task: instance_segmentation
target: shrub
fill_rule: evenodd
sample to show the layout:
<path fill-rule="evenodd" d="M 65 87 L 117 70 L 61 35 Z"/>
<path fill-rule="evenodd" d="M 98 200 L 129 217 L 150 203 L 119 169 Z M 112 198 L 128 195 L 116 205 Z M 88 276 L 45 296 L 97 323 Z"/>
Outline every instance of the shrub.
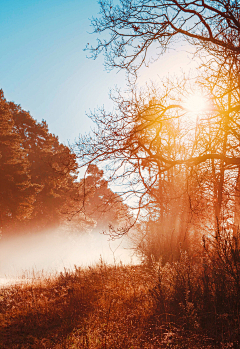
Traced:
<path fill-rule="evenodd" d="M 196 258 L 189 257 L 187 253 L 182 251 L 179 261 L 162 266 L 158 264 L 158 278 L 155 286 L 152 291 L 152 296 L 155 303 L 155 310 L 154 315 L 157 326 L 167 326 L 171 329 L 172 327 L 189 332 L 198 337 L 211 339 L 213 343 L 233 343 L 237 348 L 240 342 L 239 302 L 240 252 L 239 248 L 240 244 L 239 233 L 234 235 L 224 230 L 217 233 L 214 238 L 204 239 L 204 244 L 202 253 Z"/>

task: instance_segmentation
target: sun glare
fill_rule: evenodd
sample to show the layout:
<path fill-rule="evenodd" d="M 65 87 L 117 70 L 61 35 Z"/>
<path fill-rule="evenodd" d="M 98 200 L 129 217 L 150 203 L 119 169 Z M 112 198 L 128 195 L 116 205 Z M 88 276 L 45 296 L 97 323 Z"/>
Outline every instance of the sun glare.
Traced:
<path fill-rule="evenodd" d="M 194 93 L 196 94 L 192 94 L 186 98 L 183 107 L 188 111 L 195 114 L 202 112 L 207 109 L 207 104 L 208 104 L 206 99 L 203 95 L 199 93 Z"/>

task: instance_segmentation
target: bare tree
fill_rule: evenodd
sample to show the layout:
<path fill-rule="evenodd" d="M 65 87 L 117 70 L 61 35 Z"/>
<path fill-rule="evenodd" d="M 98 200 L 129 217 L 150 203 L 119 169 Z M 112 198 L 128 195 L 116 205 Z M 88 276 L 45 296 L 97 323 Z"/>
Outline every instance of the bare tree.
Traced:
<path fill-rule="evenodd" d="M 216 224 L 234 225 L 240 220 L 238 212 L 240 192 L 240 134 L 239 113 L 240 81 L 239 44 L 240 24 L 239 20 L 240 8 L 238 1 L 192 1 L 186 0 L 150 1 L 144 0 L 128 1 L 122 0 L 115 7 L 111 1 L 100 1 L 101 10 L 100 17 L 91 21 L 95 31 L 99 36 L 98 45 L 89 49 L 94 58 L 104 50 L 107 67 L 125 69 L 130 73 L 136 74 L 141 65 L 148 62 L 148 51 L 151 46 L 155 48 L 156 58 L 170 48 L 180 37 L 195 46 L 195 53 L 200 55 L 202 60 L 196 84 L 209 98 L 209 109 L 199 113 L 195 121 L 189 119 L 189 112 L 184 105 L 184 99 L 192 88 L 191 81 L 185 77 L 177 81 L 172 82 L 168 79 L 161 83 L 161 91 L 150 90 L 145 93 L 137 93 L 134 87 L 127 96 L 119 93 L 113 98 L 116 107 L 114 113 L 108 113 L 102 109 L 90 116 L 97 126 L 93 134 L 87 137 L 82 137 L 76 145 L 78 155 L 84 165 L 94 162 L 106 162 L 110 171 L 110 179 L 122 180 L 124 184 L 122 193 L 126 198 L 135 197 L 131 202 L 141 215 L 147 214 L 149 225 L 157 223 L 160 230 L 170 234 L 173 230 L 178 236 L 185 237 L 204 226 L 216 231 Z"/>
<path fill-rule="evenodd" d="M 180 39 L 186 40 L 195 46 L 197 51 L 204 49 L 216 56 L 221 56 L 232 55 L 239 56 L 240 52 L 239 37 L 240 39 L 240 8 L 238 0 L 155 0 L 120 0 L 116 6 L 111 0 L 99 1 L 100 7 L 100 17 L 91 19 L 94 32 L 98 34 L 98 41 L 96 46 L 89 48 L 94 58 L 101 52 L 104 52 L 106 59 L 106 66 L 111 67 L 124 68 L 131 72 L 135 72 L 146 60 L 149 48 L 154 45 L 157 56 L 163 54 L 167 49 L 171 47 L 170 45 Z M 99 35 L 102 34 L 103 38 Z"/>

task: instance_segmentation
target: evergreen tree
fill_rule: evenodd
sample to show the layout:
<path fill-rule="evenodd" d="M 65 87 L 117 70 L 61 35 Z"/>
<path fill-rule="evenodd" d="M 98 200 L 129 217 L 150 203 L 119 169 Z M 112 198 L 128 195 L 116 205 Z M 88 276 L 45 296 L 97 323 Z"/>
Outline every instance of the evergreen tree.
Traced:
<path fill-rule="evenodd" d="M 12 102 L 7 102 L 1 89 L 0 100 L 0 188 L 1 227 L 3 231 L 35 231 L 58 226 L 66 216 L 64 213 L 68 213 L 67 207 L 72 198 L 77 192 L 76 183 L 77 169 L 78 167 L 75 156 L 68 147 L 60 143 L 57 137 L 49 132 L 48 127 L 45 121 L 39 123 L 28 113 Z"/>
<path fill-rule="evenodd" d="M 21 138 L 16 130 L 16 129 L 9 106 L 4 97 L 2 89 L 0 91 L 0 225 L 3 232 L 7 229 L 15 229 L 20 222 L 30 219 L 33 209 L 33 205 L 36 193 L 36 186 L 31 182 L 30 169 L 30 165 L 27 152 L 24 148 Z"/>
<path fill-rule="evenodd" d="M 35 199 L 34 208 L 32 213 L 31 228 L 40 229 L 58 226 L 63 218 L 67 218 L 63 213 L 67 213 L 67 206 L 76 189 L 74 183 L 76 179 L 78 167 L 75 156 L 68 147 L 60 143 L 57 137 L 49 132 L 48 127 L 45 121 L 39 123 L 34 120 L 29 113 L 23 110 L 10 101 L 9 105 L 13 118 L 17 132 L 21 138 L 24 148 L 27 152 L 30 165 L 31 182 L 38 186 L 38 192 Z"/>

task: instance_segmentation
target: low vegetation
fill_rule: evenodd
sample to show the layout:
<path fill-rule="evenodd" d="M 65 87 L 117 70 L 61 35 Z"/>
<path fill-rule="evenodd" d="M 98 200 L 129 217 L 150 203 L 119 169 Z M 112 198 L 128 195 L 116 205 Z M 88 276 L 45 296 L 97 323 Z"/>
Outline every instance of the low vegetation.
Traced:
<path fill-rule="evenodd" d="M 110 266 L 101 262 L 96 266 L 83 269 L 77 267 L 74 272 L 66 271 L 55 277 L 36 280 L 31 283 L 2 288 L 0 292 L 0 344 L 1 349 L 25 348 L 90 348 L 94 349 L 183 348 L 239 348 L 240 342 L 239 296 L 240 286 L 239 236 L 232 238 L 224 231 L 211 240 L 204 241 L 203 251 L 199 255 L 190 257 L 186 252 L 181 251 L 179 261 L 164 264 L 154 262 L 152 266 L 141 265 L 135 266 Z"/>

